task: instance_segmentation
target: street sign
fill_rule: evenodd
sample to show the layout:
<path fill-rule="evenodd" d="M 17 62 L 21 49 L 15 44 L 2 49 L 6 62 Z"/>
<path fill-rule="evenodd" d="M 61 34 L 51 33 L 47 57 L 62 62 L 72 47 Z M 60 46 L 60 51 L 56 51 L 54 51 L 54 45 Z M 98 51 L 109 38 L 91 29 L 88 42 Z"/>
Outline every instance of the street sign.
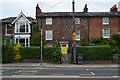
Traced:
<path fill-rule="evenodd" d="M 73 32 L 73 40 L 76 40 L 76 34 L 77 33 Z"/>

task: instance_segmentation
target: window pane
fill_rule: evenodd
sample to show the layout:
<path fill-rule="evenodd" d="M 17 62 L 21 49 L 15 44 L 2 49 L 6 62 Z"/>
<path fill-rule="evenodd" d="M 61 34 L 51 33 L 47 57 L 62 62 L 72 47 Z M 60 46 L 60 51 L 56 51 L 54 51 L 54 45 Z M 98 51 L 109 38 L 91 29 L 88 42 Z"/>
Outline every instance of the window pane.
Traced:
<path fill-rule="evenodd" d="M 25 46 L 25 39 L 19 39 L 19 43 L 24 46 Z"/>
<path fill-rule="evenodd" d="M 26 32 L 30 32 L 28 30 L 28 24 L 26 24 Z"/>
<path fill-rule="evenodd" d="M 46 24 L 48 25 L 52 25 L 52 18 L 46 18 Z"/>
<path fill-rule="evenodd" d="M 109 24 L 109 18 L 108 17 L 104 17 L 103 20 L 103 24 Z"/>
<path fill-rule="evenodd" d="M 20 23 L 20 32 L 25 32 L 25 23 Z"/>
<path fill-rule="evenodd" d="M 76 30 L 76 40 L 80 40 L 80 30 Z"/>
<path fill-rule="evenodd" d="M 46 31 L 46 40 L 52 40 L 52 31 Z"/>
<path fill-rule="evenodd" d="M 110 38 L 110 29 L 103 29 L 103 38 Z"/>
<path fill-rule="evenodd" d="M 7 30 L 7 34 L 11 34 L 11 30 Z"/>
<path fill-rule="evenodd" d="M 75 18 L 75 24 L 80 24 L 80 19 L 79 18 Z"/>
<path fill-rule="evenodd" d="M 7 25 L 6 30 L 6 34 L 11 34 L 11 25 Z"/>

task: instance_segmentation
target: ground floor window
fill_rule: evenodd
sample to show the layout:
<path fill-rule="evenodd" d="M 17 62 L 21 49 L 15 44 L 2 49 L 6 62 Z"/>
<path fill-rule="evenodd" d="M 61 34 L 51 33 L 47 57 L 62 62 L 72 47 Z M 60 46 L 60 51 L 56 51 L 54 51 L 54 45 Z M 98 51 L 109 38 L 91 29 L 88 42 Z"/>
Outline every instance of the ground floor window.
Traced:
<path fill-rule="evenodd" d="M 15 38 L 15 44 L 17 44 L 17 43 L 22 45 L 25 46 L 30 46 L 30 39 L 28 38 Z"/>
<path fill-rule="evenodd" d="M 80 40 L 80 30 L 76 30 L 76 40 Z"/>
<path fill-rule="evenodd" d="M 103 39 L 104 38 L 110 38 L 110 29 L 108 28 L 106 28 L 102 30 Z"/>

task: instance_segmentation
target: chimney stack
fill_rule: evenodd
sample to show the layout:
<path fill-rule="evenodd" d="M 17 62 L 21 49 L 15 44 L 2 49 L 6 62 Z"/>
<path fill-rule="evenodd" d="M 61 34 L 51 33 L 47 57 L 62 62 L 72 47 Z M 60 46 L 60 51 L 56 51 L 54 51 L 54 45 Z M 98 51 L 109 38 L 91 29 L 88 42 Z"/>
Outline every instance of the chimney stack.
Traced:
<path fill-rule="evenodd" d="M 110 7 L 110 12 L 117 12 L 118 7 L 117 9 L 116 5 L 114 5 L 111 9 Z"/>
<path fill-rule="evenodd" d="M 39 5 L 40 4 L 37 4 L 36 9 L 36 16 L 37 26 L 36 26 L 38 33 L 40 30 L 40 18 L 39 18 L 41 14 L 42 13 L 40 8 Z"/>
<path fill-rule="evenodd" d="M 36 9 L 36 16 L 40 15 L 41 11 L 40 7 L 39 9 L 39 4 L 37 4 Z"/>
<path fill-rule="evenodd" d="M 88 11 L 87 5 L 86 3 L 83 11 L 83 12 L 87 13 Z"/>

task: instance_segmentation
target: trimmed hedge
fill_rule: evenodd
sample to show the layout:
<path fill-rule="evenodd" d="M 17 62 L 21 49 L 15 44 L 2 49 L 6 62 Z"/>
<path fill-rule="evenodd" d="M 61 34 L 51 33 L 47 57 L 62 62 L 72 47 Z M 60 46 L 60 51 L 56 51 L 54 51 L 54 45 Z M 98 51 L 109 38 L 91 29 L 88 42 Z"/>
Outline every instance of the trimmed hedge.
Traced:
<path fill-rule="evenodd" d="M 22 60 L 25 59 L 40 59 L 40 53 L 41 55 L 40 51 L 40 47 L 23 47 L 22 49 L 21 47 L 20 53 L 21 51 Z M 60 52 L 59 48 L 49 47 L 47 48 L 43 48 L 43 60 L 46 61 L 57 61 L 55 62 L 60 61 L 60 56 L 61 58 L 60 53 Z M 57 52 L 57 53 L 56 54 L 56 52 Z"/>
<path fill-rule="evenodd" d="M 20 50 L 20 52 L 23 60 L 24 59 L 39 59 L 40 57 L 40 48 L 38 47 L 22 47 Z"/>
<path fill-rule="evenodd" d="M 78 54 L 82 53 L 84 57 L 85 60 L 111 60 L 112 58 L 112 54 L 113 56 L 112 52 L 112 48 L 109 46 L 80 46 L 82 47 L 77 47 L 76 50 L 77 50 L 77 54 Z"/>

